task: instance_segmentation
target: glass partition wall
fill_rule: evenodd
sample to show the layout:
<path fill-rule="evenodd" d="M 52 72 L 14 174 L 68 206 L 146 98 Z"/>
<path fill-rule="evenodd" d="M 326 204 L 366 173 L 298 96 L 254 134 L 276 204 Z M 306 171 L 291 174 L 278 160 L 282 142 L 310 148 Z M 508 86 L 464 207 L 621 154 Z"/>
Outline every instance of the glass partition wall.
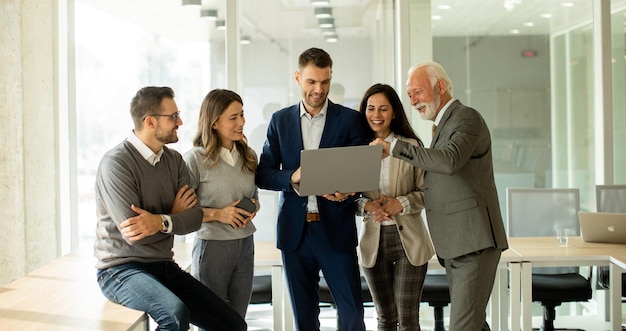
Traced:
<path fill-rule="evenodd" d="M 132 127 L 128 106 L 133 95 L 140 87 L 148 85 L 165 85 L 173 87 L 184 124 L 179 130 L 180 142 L 169 146 L 183 153 L 191 147 L 191 140 L 196 128 L 199 108 L 204 95 L 214 88 L 231 88 L 243 96 L 246 121 L 244 130 L 253 148 L 259 153 L 265 137 L 265 126 L 272 112 L 300 100 L 301 95 L 294 78 L 298 56 L 306 48 L 319 47 L 328 51 L 334 59 L 333 86 L 330 99 L 355 108 L 363 92 L 374 82 L 394 84 L 394 38 L 393 1 L 336 1 L 332 4 L 313 5 L 309 0 L 285 1 L 281 0 L 253 1 L 202 0 L 200 6 L 190 6 L 174 0 L 136 0 L 122 1 L 74 0 L 74 40 L 76 51 L 76 117 L 77 173 L 67 174 L 75 178 L 78 200 L 73 208 L 78 216 L 77 228 L 71 231 L 79 237 L 80 245 L 90 245 L 93 240 L 95 216 L 94 181 L 98 163 L 103 154 L 130 134 Z M 256 236 L 258 240 L 274 240 L 277 201 L 277 192 L 262 191 L 260 199 L 263 207 L 255 220 L 262 223 Z M 229 61 L 235 61 L 237 73 L 229 72 Z M 322 24 L 329 19 L 333 23 L 330 27 Z M 237 45 L 228 44 L 234 35 Z"/>
<path fill-rule="evenodd" d="M 200 6 L 185 6 L 175 0 L 136 0 L 122 1 L 74 0 L 74 33 L 76 53 L 76 128 L 77 158 L 76 188 L 79 200 L 72 208 L 78 211 L 78 232 L 83 243 L 92 244 L 94 218 L 93 180 L 101 154 L 130 134 L 131 124 L 127 107 L 134 92 L 143 85 L 169 85 L 175 89 L 184 124 L 179 131 L 180 142 L 172 147 L 183 153 L 190 148 L 201 99 L 212 88 L 232 88 L 243 96 L 246 120 L 245 131 L 254 149 L 260 150 L 269 113 L 299 101 L 302 96 L 294 79 L 298 55 L 307 47 L 325 48 L 335 60 L 330 100 L 356 108 L 364 91 L 372 84 L 403 82 L 407 77 L 396 77 L 396 40 L 424 40 L 422 33 L 432 33 L 431 44 L 402 48 L 422 52 L 432 49 L 432 58 L 445 66 L 454 82 L 455 97 L 480 111 L 490 127 L 493 139 L 494 168 L 504 216 L 506 187 L 580 188 L 582 209 L 593 209 L 596 178 L 594 140 L 594 114 L 603 110 L 594 108 L 593 2 L 598 0 L 557 1 L 553 0 L 468 2 L 463 0 L 446 1 L 336 0 L 324 5 L 315 5 L 309 0 L 238 0 L 203 0 Z M 626 183 L 626 151 L 621 146 L 626 128 L 625 95 L 625 0 L 612 1 L 611 29 L 613 82 L 613 132 L 615 184 Z M 277 198 L 275 192 L 263 192 L 259 221 L 267 222 L 259 236 L 273 239 Z M 396 7 L 400 4 L 415 6 L 418 2 L 430 10 L 430 21 L 409 17 L 409 31 L 398 31 Z M 406 107 L 419 134 L 426 137 L 422 121 L 406 103 Z M 234 81 L 227 65 L 230 60 L 237 64 Z M 319 26 L 331 17 L 334 26 Z M 216 16 L 203 16 L 206 10 L 215 10 Z M 404 97 L 404 86 L 396 86 L 399 94 Z M 407 67 L 398 71 L 405 75 Z"/>
<path fill-rule="evenodd" d="M 622 184 L 626 183 L 626 149 L 623 142 L 626 141 L 626 37 L 626 6 L 623 2 L 617 3 L 610 2 L 612 6 L 611 31 L 611 56 L 612 60 L 613 108 L 613 144 L 614 176 L 615 184 Z"/>

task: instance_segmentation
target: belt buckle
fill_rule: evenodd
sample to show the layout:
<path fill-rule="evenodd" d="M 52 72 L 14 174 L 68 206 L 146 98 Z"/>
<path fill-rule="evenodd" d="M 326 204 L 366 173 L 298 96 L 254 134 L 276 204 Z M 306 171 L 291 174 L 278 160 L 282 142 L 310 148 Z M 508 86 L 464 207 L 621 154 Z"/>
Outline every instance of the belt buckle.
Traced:
<path fill-rule="evenodd" d="M 320 218 L 319 213 L 307 213 L 305 217 L 306 222 L 310 223 L 311 222 L 316 222 L 320 221 Z"/>

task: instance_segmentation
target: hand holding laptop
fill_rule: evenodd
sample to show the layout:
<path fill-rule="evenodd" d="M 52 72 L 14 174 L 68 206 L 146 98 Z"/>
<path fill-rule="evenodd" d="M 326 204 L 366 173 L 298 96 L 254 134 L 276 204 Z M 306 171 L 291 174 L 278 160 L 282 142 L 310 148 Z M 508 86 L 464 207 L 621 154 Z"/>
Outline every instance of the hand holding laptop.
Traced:
<path fill-rule="evenodd" d="M 338 202 L 342 202 L 346 200 L 349 196 L 354 196 L 355 194 L 355 192 L 346 193 L 336 192 L 333 194 L 325 194 L 321 196 L 325 198 L 328 200 Z"/>
<path fill-rule="evenodd" d="M 291 183 L 299 184 L 300 183 L 301 173 L 301 167 L 299 167 L 292 173 L 291 178 Z"/>
<path fill-rule="evenodd" d="M 331 201 L 340 202 L 344 201 L 345 200 L 350 196 L 354 196 L 355 192 L 346 193 L 336 192 L 333 194 L 325 194 L 321 196 Z M 300 183 L 301 173 L 301 167 L 300 167 L 294 171 L 291 176 L 291 183 L 294 184 L 298 184 Z"/>
<path fill-rule="evenodd" d="M 390 147 L 391 143 L 388 142 L 383 139 L 379 138 L 377 138 L 369 144 L 370 146 L 379 145 L 383 146 L 382 158 L 384 158 L 390 155 Z"/>

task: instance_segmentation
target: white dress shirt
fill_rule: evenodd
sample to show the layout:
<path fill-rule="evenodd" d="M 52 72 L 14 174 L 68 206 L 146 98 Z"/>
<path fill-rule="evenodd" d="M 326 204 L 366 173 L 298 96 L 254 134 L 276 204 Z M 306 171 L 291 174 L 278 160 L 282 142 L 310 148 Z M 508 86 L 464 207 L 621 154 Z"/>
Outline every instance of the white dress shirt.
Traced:
<path fill-rule="evenodd" d="M 328 98 L 324 104 L 320 113 L 313 117 L 306 111 L 302 101 L 300 103 L 300 113 L 302 138 L 304 149 L 318 149 L 325 124 L 328 106 Z M 319 211 L 317 204 L 316 196 L 309 196 L 307 204 L 307 213 L 318 213 Z"/>

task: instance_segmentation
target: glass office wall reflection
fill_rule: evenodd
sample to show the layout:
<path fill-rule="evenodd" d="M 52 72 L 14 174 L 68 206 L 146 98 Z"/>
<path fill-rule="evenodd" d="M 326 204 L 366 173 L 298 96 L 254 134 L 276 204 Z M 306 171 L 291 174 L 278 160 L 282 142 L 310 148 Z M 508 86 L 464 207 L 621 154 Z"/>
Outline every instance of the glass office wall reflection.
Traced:
<path fill-rule="evenodd" d="M 455 84 L 455 97 L 480 111 L 485 118 L 491 130 L 493 141 L 494 166 L 503 215 L 506 215 L 505 193 L 507 187 L 576 187 L 592 195 L 594 182 L 593 133 L 593 52 L 591 41 L 592 3 L 587 1 L 570 2 L 571 7 L 563 7 L 561 2 L 539 0 L 516 3 L 512 2 L 486 2 L 480 11 L 488 4 L 490 13 L 500 17 L 487 26 L 483 20 L 459 20 L 455 31 L 440 22 L 448 15 L 435 0 L 432 7 L 433 17 L 438 17 L 433 23 L 434 59 L 447 68 Z M 594 203 L 585 192 L 583 200 L 584 205 Z M 457 11 L 461 8 L 450 8 Z"/>

